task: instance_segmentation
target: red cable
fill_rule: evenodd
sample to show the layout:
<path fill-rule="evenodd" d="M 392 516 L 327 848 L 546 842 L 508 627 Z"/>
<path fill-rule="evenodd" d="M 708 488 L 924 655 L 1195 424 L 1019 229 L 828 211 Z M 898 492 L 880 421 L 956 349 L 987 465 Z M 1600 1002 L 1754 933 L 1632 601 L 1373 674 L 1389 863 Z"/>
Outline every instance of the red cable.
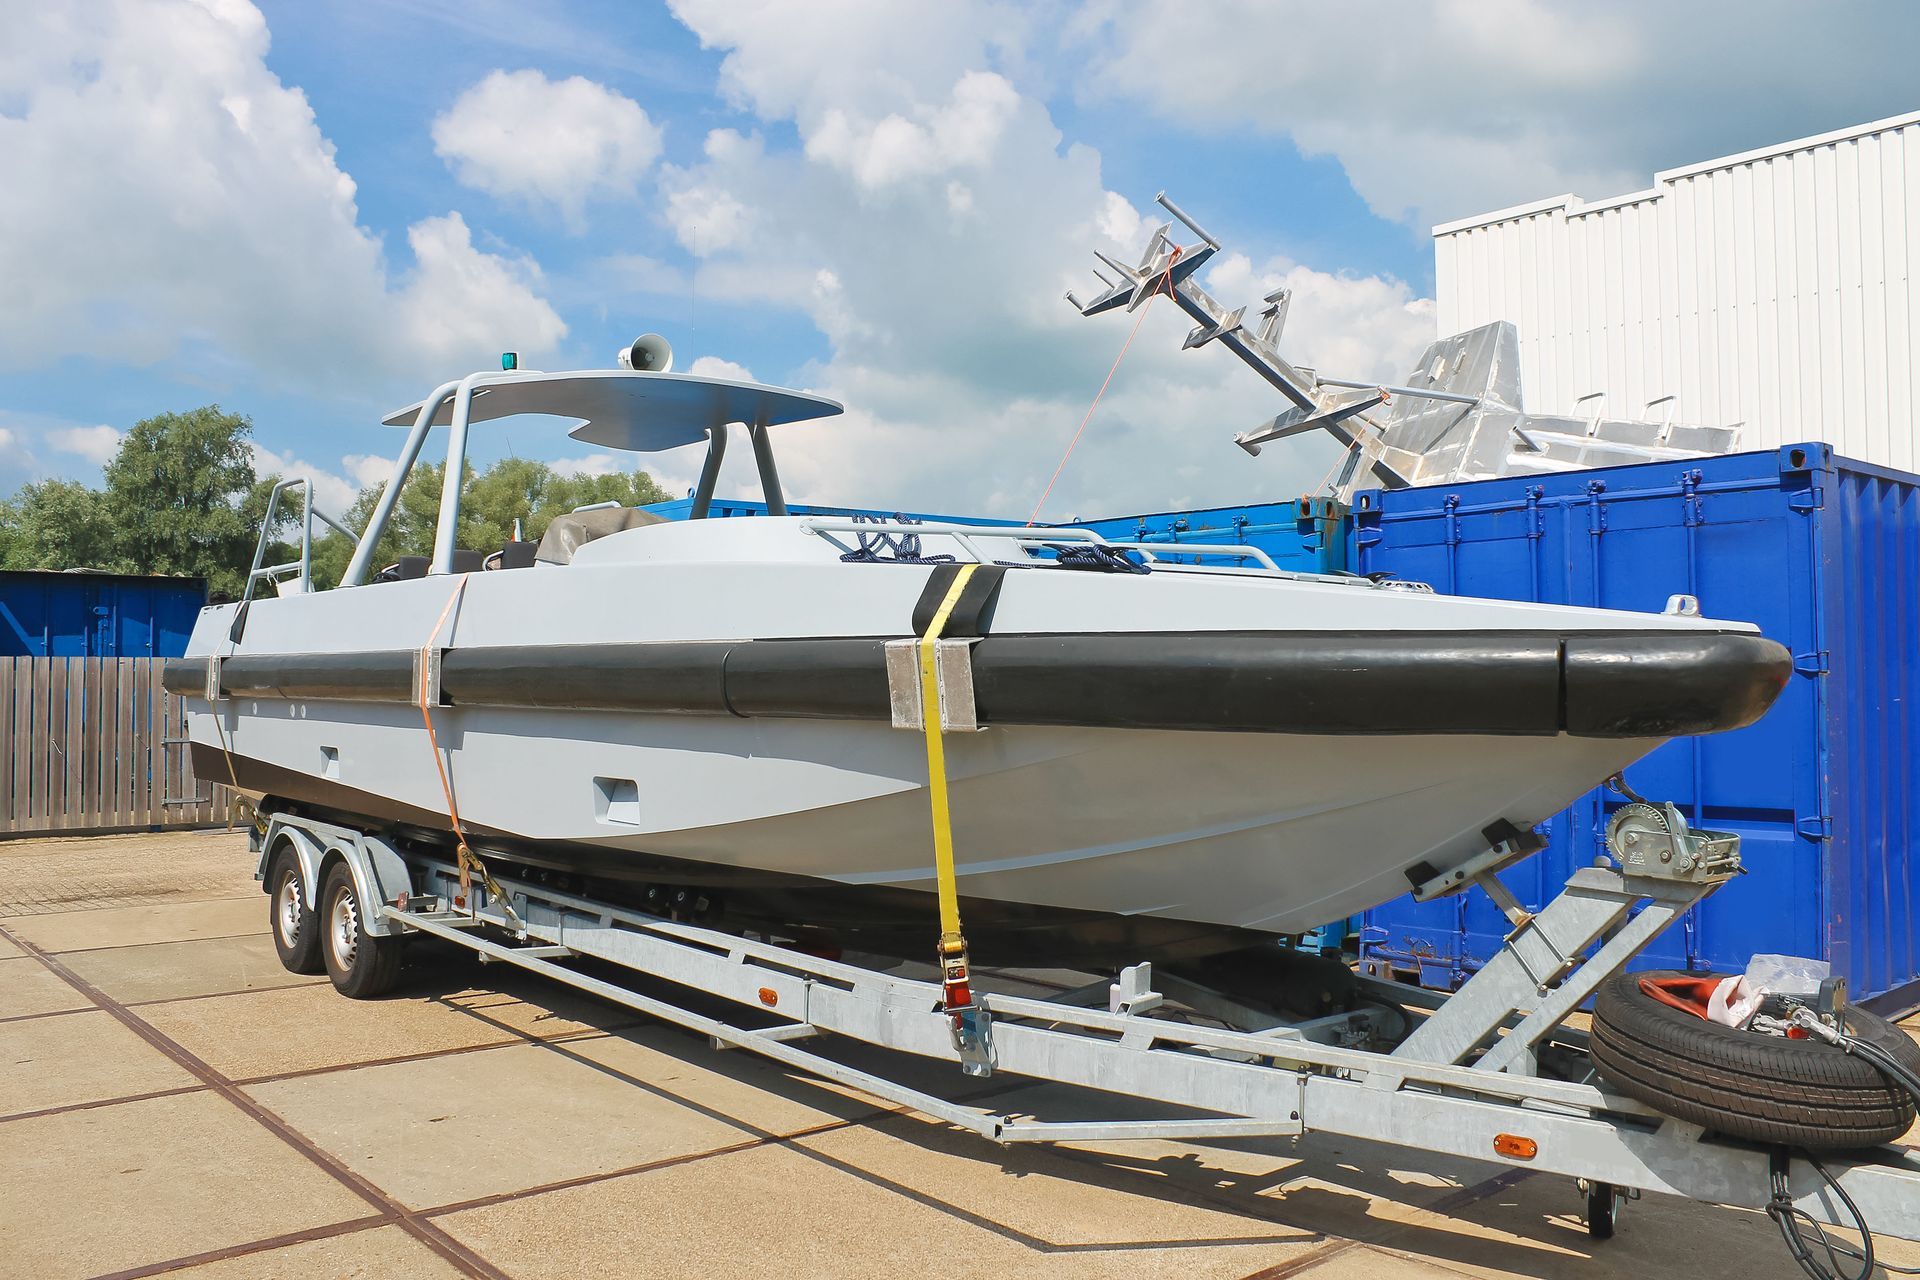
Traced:
<path fill-rule="evenodd" d="M 1044 505 L 1118 369 L 1126 356 L 1149 311 L 1163 289 L 1171 291 L 1170 279 L 1172 262 L 1171 260 L 1160 284 L 1148 298 L 1126 340 L 1061 458 L 1026 523 L 1028 527 L 1034 526 Z M 1173 261 L 1178 259 L 1182 250 L 1176 245 L 1173 250 Z"/>

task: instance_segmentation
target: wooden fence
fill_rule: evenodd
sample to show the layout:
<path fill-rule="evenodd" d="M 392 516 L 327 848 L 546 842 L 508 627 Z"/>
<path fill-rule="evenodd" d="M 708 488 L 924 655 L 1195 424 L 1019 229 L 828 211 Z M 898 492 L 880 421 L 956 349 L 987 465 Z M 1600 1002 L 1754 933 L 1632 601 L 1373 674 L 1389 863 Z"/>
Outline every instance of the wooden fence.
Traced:
<path fill-rule="evenodd" d="M 228 791 L 195 778 L 185 746 L 166 743 L 186 737 L 183 701 L 161 688 L 162 658 L 0 658 L 0 836 L 114 831 L 214 825 L 225 821 Z"/>

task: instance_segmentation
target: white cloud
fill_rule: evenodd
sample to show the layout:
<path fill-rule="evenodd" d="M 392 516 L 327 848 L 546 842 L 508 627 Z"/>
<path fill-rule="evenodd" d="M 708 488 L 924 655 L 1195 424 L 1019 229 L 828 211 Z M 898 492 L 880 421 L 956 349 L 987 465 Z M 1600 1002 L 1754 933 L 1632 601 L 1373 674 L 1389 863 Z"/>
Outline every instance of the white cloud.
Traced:
<path fill-rule="evenodd" d="M 528 354 L 551 351 L 568 331 L 564 322 L 538 292 L 542 283 L 538 265 L 529 258 L 509 258 L 476 250 L 462 215 L 454 213 L 413 224 L 407 235 L 418 266 L 394 301 L 417 345 L 436 367 L 453 367 L 462 354 L 485 349 L 518 351 Z"/>
<path fill-rule="evenodd" d="M 1019 95 L 1005 78 L 989 72 L 969 71 L 961 76 L 945 105 L 916 107 L 913 119 L 894 112 L 871 122 L 838 107 L 828 108 L 805 141 L 806 154 L 850 173 L 863 190 L 878 190 L 908 179 L 980 166 L 990 158 L 1019 105 Z"/>
<path fill-rule="evenodd" d="M 532 351 L 563 333 L 524 262 L 474 248 L 456 214 L 416 224 L 408 237 L 418 261 L 411 273 L 394 270 L 379 239 L 359 224 L 354 181 L 341 168 L 303 93 L 282 83 L 265 63 L 269 37 L 261 14 L 245 0 L 102 0 L 92 5 L 15 5 L 0 50 L 0 149 L 8 175 L 0 187 L 0 279 L 7 282 L 8 305 L 0 309 L 0 367 L 33 367 L 74 355 L 145 366 L 188 350 L 203 365 L 237 365 L 271 384 L 310 388 L 350 365 L 376 380 L 476 366 L 511 339 Z"/>
<path fill-rule="evenodd" d="M 587 203 L 596 198 L 632 198 L 642 177 L 661 152 L 661 131 L 637 103 L 605 86 L 578 76 L 556 81 L 533 69 L 515 71 L 495 70 L 465 92 L 431 126 L 435 150 L 463 184 L 499 197 L 557 209 L 577 230 Z"/>
<path fill-rule="evenodd" d="M 346 475 L 361 489 L 384 484 L 391 475 L 394 459 L 376 455 L 353 454 L 342 457 L 341 465 Z"/>
<path fill-rule="evenodd" d="M 1170 38 L 1164 8 L 1141 0 L 1092 0 L 1069 25 L 1092 55 L 1078 83 L 1091 101 L 1142 103 L 1197 130 L 1252 129 L 1289 137 L 1303 152 L 1337 157 L 1358 192 L 1382 215 L 1424 225 L 1569 191 L 1598 198 L 1646 187 L 1655 171 L 1912 109 L 1910 51 L 1920 39 L 1920 7 L 1884 1 L 1824 13 L 1815 23 L 1791 0 L 1620 1 L 1609 5 L 1563 5 L 1544 0 L 1442 0 L 1429 4 L 1360 0 L 1314 5 L 1228 0 L 1182 9 L 1176 38 Z"/>
<path fill-rule="evenodd" d="M 337 519 L 343 519 L 358 495 L 359 487 L 336 473 L 300 458 L 274 451 L 252 442 L 250 446 L 254 468 L 260 478 L 276 474 L 282 479 L 306 478 L 311 482 L 315 506 Z M 282 500 L 296 504 L 291 509 L 297 514 L 303 499 L 297 491 Z M 321 536 L 325 529 L 316 521 L 315 537 Z"/>
<path fill-rule="evenodd" d="M 125 433 L 109 425 L 55 428 L 48 432 L 49 442 L 60 451 L 77 455 L 96 465 L 103 466 L 115 458 Z"/>
<path fill-rule="evenodd" d="M 686 372 L 699 376 L 720 378 L 745 382 L 757 381 L 749 369 L 739 363 L 709 355 L 703 355 L 693 360 Z"/>
<path fill-rule="evenodd" d="M 850 406 L 845 417 L 777 429 L 790 499 L 1026 517 L 1136 317 L 1080 318 L 1060 298 L 1069 285 L 1086 290 L 1093 247 L 1135 258 L 1150 224 L 1128 200 L 1104 187 L 1097 153 L 1064 141 L 1042 102 L 1020 88 L 1017 67 L 1031 31 L 1023 14 L 984 4 L 905 6 L 847 0 L 801 11 L 731 0 L 680 0 L 674 8 L 708 46 L 722 51 L 721 84 L 766 126 L 762 136 L 716 129 L 699 164 L 662 169 L 668 224 L 698 259 L 695 283 L 701 298 L 783 306 L 804 313 L 827 339 L 831 353 L 797 380 Z M 1222 350 L 1179 351 L 1187 321 L 1165 301 L 1155 306 L 1057 488 L 1047 513 L 1104 515 L 1156 506 L 1294 496 L 1322 475 L 1329 453 L 1314 441 L 1249 459 L 1229 437 L 1283 408 L 1276 395 Z M 1288 352 L 1355 377 L 1402 376 L 1431 334 L 1432 318 L 1406 285 L 1380 278 L 1332 276 L 1277 259 L 1258 268 L 1244 261 L 1215 281 L 1229 306 L 1252 299 L 1269 276 L 1296 287 Z M 757 494 L 747 450 L 730 450 L 722 492 Z M 697 449 L 647 460 L 668 483 L 694 475 Z M 799 145 L 778 144 L 790 124 Z"/>

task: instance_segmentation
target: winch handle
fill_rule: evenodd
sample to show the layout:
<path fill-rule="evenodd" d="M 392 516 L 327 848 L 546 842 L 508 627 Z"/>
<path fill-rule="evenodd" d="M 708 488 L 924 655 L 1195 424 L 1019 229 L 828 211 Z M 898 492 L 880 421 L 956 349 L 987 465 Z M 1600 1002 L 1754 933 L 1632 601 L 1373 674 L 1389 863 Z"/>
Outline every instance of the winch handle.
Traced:
<path fill-rule="evenodd" d="M 1622 771 L 1609 777 L 1603 785 L 1630 801 L 1645 804 L 1651 804 L 1627 783 Z"/>

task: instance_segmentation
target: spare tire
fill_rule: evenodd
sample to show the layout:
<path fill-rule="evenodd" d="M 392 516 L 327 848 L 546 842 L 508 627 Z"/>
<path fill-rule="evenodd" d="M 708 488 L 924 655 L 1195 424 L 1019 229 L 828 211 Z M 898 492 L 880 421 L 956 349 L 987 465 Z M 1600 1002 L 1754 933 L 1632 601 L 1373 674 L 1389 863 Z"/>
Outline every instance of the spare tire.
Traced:
<path fill-rule="evenodd" d="M 1601 1078 L 1614 1089 L 1668 1114 L 1729 1136 L 1805 1149 L 1855 1149 L 1893 1141 L 1910 1129 L 1916 1120 L 1915 1099 L 1871 1064 L 1832 1045 L 1813 1039 L 1791 1039 L 1723 1026 L 1654 999 L 1639 988 L 1641 978 L 1713 976 L 1666 971 L 1611 974 L 1595 993 L 1590 1051 Z M 1888 1021 L 1849 1004 L 1842 1015 L 1846 1030 L 1920 1071 L 1920 1045 Z"/>

